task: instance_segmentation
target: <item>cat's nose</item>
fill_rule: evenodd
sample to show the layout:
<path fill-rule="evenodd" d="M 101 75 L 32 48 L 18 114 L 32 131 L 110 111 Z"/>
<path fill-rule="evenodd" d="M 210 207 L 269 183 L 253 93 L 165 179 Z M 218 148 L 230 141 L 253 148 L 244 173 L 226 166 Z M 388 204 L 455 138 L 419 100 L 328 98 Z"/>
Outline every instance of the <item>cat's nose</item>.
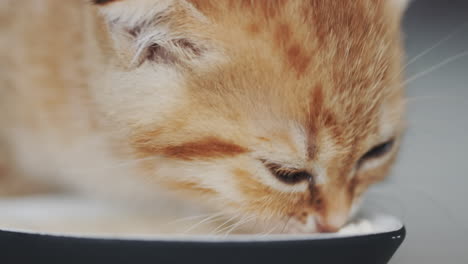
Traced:
<path fill-rule="evenodd" d="M 346 223 L 347 219 L 347 214 L 341 213 L 337 213 L 335 214 L 329 215 L 325 217 L 323 216 L 316 216 L 315 220 L 317 231 L 323 233 L 330 233 L 339 231 L 340 228 Z"/>
<path fill-rule="evenodd" d="M 333 224 L 323 223 L 318 222 L 316 223 L 317 229 L 317 231 L 321 233 L 332 233 L 337 232 L 340 228 L 340 226 L 332 225 Z"/>

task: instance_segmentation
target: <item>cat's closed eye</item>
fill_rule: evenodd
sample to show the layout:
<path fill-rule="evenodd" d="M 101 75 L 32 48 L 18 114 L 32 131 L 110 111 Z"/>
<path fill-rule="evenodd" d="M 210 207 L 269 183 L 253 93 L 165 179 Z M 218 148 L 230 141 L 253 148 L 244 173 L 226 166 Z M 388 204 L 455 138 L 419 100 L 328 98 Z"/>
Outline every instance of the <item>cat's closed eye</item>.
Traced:
<path fill-rule="evenodd" d="M 390 152 L 390 151 L 393 147 L 395 142 L 395 138 L 393 138 L 389 140 L 384 142 L 377 145 L 372 148 L 361 157 L 358 163 L 358 166 L 362 164 L 364 162 L 368 160 L 377 158 L 381 157 Z"/>
<path fill-rule="evenodd" d="M 308 172 L 307 171 L 302 169 L 286 168 L 278 164 L 266 162 L 267 161 L 262 161 L 264 164 L 275 177 L 282 182 L 288 184 L 294 184 L 299 183 L 305 181 L 312 181 L 313 179 L 312 175 Z"/>

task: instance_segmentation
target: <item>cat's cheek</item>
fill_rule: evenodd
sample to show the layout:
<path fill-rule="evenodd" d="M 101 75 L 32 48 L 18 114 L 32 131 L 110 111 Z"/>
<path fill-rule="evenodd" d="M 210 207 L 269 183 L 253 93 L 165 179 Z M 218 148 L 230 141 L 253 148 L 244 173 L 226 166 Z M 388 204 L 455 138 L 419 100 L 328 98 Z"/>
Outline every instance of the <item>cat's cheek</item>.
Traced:
<path fill-rule="evenodd" d="M 163 186 L 172 192 L 182 195 L 184 198 L 197 201 L 203 205 L 207 205 L 228 212 L 232 209 L 231 207 L 242 203 L 245 198 L 236 187 L 234 180 L 229 172 L 232 168 L 231 162 L 225 161 L 224 162 L 213 160 L 209 161 L 197 160 L 188 161 L 173 159 L 155 155 L 154 159 L 148 161 L 146 165 L 141 168 L 143 177 L 152 178 L 155 185 Z"/>
<path fill-rule="evenodd" d="M 169 118 L 171 114 L 187 101 L 187 93 L 185 88 L 185 79 L 176 70 L 166 67 L 155 65 L 145 65 L 131 71 L 126 71 L 115 69 L 110 70 L 104 74 L 103 80 L 93 90 L 96 99 L 101 110 L 109 120 L 117 122 L 121 124 L 122 128 L 136 126 L 140 127 L 149 126 L 162 123 Z"/>

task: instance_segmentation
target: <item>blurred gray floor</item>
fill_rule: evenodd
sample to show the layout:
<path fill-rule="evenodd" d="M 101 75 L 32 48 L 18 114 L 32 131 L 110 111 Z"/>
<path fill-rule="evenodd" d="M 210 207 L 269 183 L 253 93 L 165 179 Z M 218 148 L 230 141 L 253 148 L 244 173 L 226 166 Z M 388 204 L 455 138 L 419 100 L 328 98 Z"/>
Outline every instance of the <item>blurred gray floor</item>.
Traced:
<path fill-rule="evenodd" d="M 427 264 L 468 264 L 468 94 L 468 56 L 464 56 L 408 83 L 409 110 L 408 123 L 409 127 L 399 161 L 390 180 L 375 190 L 369 198 L 369 205 L 400 216 L 406 224 L 408 232 L 407 240 L 390 264 L 422 263 Z M 412 3 L 405 17 L 404 26 L 406 34 L 406 47 L 409 60 L 446 37 L 452 32 L 456 31 L 452 36 L 435 49 L 409 65 L 406 72 L 408 78 L 468 49 L 468 0 L 417 0 Z"/>

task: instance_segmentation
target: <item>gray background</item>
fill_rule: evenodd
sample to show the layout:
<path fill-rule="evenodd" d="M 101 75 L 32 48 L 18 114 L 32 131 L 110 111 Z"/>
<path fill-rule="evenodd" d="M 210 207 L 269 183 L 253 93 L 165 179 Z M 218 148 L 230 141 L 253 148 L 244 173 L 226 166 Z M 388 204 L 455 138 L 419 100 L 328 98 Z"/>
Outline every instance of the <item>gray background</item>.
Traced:
<path fill-rule="evenodd" d="M 390 264 L 416 263 L 433 264 L 464 264 L 468 263 L 468 181 L 468 104 L 468 55 L 409 83 L 407 93 L 409 98 L 408 107 L 408 129 L 400 158 L 388 182 L 375 189 L 369 197 L 369 205 L 401 217 L 407 226 L 408 234 L 407 239 Z M 408 59 L 412 58 L 458 29 L 451 37 L 431 52 L 409 65 L 406 71 L 408 78 L 450 57 L 468 50 L 468 0 L 416 0 L 410 6 L 405 16 L 404 27 L 406 34 L 405 44 L 407 49 Z"/>

